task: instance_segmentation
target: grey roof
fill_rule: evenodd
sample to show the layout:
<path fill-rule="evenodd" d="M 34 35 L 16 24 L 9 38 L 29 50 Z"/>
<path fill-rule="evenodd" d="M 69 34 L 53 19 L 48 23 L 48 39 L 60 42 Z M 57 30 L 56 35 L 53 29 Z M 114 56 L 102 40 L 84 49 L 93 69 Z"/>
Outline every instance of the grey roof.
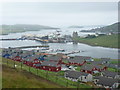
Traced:
<path fill-rule="evenodd" d="M 69 60 L 69 62 L 74 63 L 83 63 L 85 61 L 83 60 Z"/>
<path fill-rule="evenodd" d="M 13 53 L 10 57 L 10 58 L 14 58 L 15 57 L 19 55 L 17 53 Z"/>
<path fill-rule="evenodd" d="M 80 77 L 81 76 L 87 76 L 88 74 L 89 73 L 75 71 L 66 71 L 65 75 L 66 73 L 66 77 L 75 78 L 76 79 Z"/>
<path fill-rule="evenodd" d="M 118 72 L 105 71 L 102 71 L 102 72 L 104 76 L 113 77 L 114 78 L 117 74 L 118 76 Z"/>
<path fill-rule="evenodd" d="M 31 56 L 24 59 L 26 61 L 31 61 L 31 62 L 35 60 L 33 59 L 37 59 L 35 58 L 37 57 Z"/>
<path fill-rule="evenodd" d="M 86 60 L 81 56 L 74 56 L 76 57 L 72 57 L 68 59 L 69 62 L 74 63 L 82 63 Z"/>
<path fill-rule="evenodd" d="M 82 66 L 81 69 L 88 70 L 92 70 L 95 66 L 92 64 L 86 64 Z"/>
<path fill-rule="evenodd" d="M 44 58 L 47 60 L 51 60 L 58 61 L 63 58 L 60 56 L 49 56 Z"/>
<path fill-rule="evenodd" d="M 93 68 L 102 69 L 106 66 L 102 65 L 99 65 L 91 64 L 86 64 L 82 66 L 81 69 L 88 70 L 92 70 Z"/>
<path fill-rule="evenodd" d="M 102 61 L 111 61 L 111 59 L 109 58 L 101 58 Z"/>
<path fill-rule="evenodd" d="M 120 68 L 119 65 L 115 64 L 109 64 L 108 67 L 113 68 L 119 69 Z"/>
<path fill-rule="evenodd" d="M 98 79 L 100 80 L 96 83 L 104 86 L 110 86 L 111 88 L 114 83 L 118 83 L 119 81 L 120 80 L 109 78 L 108 78 L 101 76 L 98 76 L 94 77 L 94 79 Z"/>
<path fill-rule="evenodd" d="M 108 58 L 101 58 L 101 60 L 92 62 L 94 64 L 105 64 L 110 62 L 110 59 Z"/>
<path fill-rule="evenodd" d="M 22 57 L 25 57 L 29 55 L 29 53 L 24 53 L 19 55 Z"/>
<path fill-rule="evenodd" d="M 58 62 L 45 61 L 40 65 L 43 66 L 48 66 L 57 67 L 58 66 Z"/>

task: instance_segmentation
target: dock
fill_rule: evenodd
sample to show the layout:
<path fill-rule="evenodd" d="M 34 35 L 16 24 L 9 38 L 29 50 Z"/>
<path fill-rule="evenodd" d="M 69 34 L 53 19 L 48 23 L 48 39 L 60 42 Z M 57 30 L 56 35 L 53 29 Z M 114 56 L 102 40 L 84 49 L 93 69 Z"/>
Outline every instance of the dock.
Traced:
<path fill-rule="evenodd" d="M 41 45 L 37 46 L 28 46 L 16 47 L 12 48 L 11 46 L 12 49 L 16 49 L 29 48 L 35 48 L 40 47 L 38 48 L 43 47 L 49 47 L 49 45 Z"/>
<path fill-rule="evenodd" d="M 78 53 L 82 52 L 80 51 L 71 51 L 73 52 L 65 53 L 65 55 L 66 55 Z"/>

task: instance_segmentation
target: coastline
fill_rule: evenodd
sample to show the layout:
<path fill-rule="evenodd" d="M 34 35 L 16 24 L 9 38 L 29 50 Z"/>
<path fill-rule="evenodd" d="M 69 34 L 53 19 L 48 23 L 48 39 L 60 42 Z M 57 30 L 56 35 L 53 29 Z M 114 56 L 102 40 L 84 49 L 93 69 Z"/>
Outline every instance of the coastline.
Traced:
<path fill-rule="evenodd" d="M 119 34 L 111 34 L 113 35 L 108 35 L 100 36 L 93 38 L 86 38 L 76 37 L 72 38 L 73 40 L 73 42 L 77 43 L 81 43 L 86 44 L 92 46 L 98 46 L 102 47 L 111 48 L 120 49 L 119 43 L 118 42 L 118 38 Z"/>
<path fill-rule="evenodd" d="M 94 46 L 106 48 L 116 49 L 120 49 L 120 48 L 116 47 L 112 47 L 99 45 L 92 44 L 85 42 L 87 43 L 83 42 L 76 42 L 78 43 L 87 44 L 85 45 Z"/>

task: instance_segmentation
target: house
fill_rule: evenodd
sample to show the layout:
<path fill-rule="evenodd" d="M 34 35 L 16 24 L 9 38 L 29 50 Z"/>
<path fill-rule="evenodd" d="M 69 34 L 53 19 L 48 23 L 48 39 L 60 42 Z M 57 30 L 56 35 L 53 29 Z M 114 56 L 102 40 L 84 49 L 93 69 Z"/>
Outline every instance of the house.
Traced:
<path fill-rule="evenodd" d="M 101 58 L 101 60 L 92 62 L 92 64 L 104 65 L 102 64 L 106 65 L 109 65 L 110 63 L 110 59 L 108 58 Z"/>
<path fill-rule="evenodd" d="M 102 76 L 95 76 L 93 81 L 94 81 L 95 84 L 100 87 L 109 88 L 118 88 L 119 84 L 120 86 L 120 81 L 116 79 L 109 78 Z"/>
<path fill-rule="evenodd" d="M 93 66 L 95 65 L 90 64 L 86 64 L 81 67 L 81 72 L 84 72 L 92 74 L 93 72 L 94 71 L 98 70 Z"/>
<path fill-rule="evenodd" d="M 120 79 L 120 74 L 119 76 L 118 72 L 107 71 L 103 71 L 102 70 L 101 75 L 108 78 L 119 79 Z"/>
<path fill-rule="evenodd" d="M 87 62 L 82 58 L 78 56 L 74 56 L 76 57 L 70 57 L 68 60 L 69 65 L 77 65 L 81 66 Z"/>
<path fill-rule="evenodd" d="M 61 70 L 61 65 L 57 62 L 45 61 L 41 63 L 41 65 L 40 69 L 41 69 L 49 71 L 57 72 Z"/>
<path fill-rule="evenodd" d="M 41 66 L 41 64 L 39 63 L 35 64 L 33 64 L 33 68 L 34 67 L 39 69 Z"/>
<path fill-rule="evenodd" d="M 48 61 L 59 62 L 57 61 L 62 61 L 62 57 L 60 56 L 53 55 L 43 58 Z"/>
<path fill-rule="evenodd" d="M 11 54 L 7 53 L 2 53 L 2 57 L 6 58 L 10 58 Z"/>
<path fill-rule="evenodd" d="M 41 62 L 36 58 L 38 57 L 32 56 L 28 57 L 23 60 L 23 63 L 27 65 L 32 67 L 34 65 L 32 64 L 37 64 Z"/>
<path fill-rule="evenodd" d="M 11 55 L 10 58 L 11 59 L 15 61 L 23 62 L 22 61 L 22 59 L 19 54 L 15 53 Z"/>
<path fill-rule="evenodd" d="M 84 72 L 92 74 L 95 72 L 93 71 L 99 71 L 100 72 L 107 69 L 107 67 L 103 65 L 98 65 L 90 64 L 86 64 L 81 67 L 81 72 Z"/>
<path fill-rule="evenodd" d="M 108 65 L 109 68 L 120 69 L 119 65 L 111 63 Z"/>
<path fill-rule="evenodd" d="M 101 58 L 102 64 L 110 64 L 111 59 L 109 58 Z"/>
<path fill-rule="evenodd" d="M 70 80 L 75 81 L 88 82 L 92 81 L 93 76 L 90 74 L 84 72 L 72 71 L 66 71 L 64 75 L 64 77 Z"/>
<path fill-rule="evenodd" d="M 71 70 L 64 64 L 62 64 L 61 67 L 61 71 Z"/>
<path fill-rule="evenodd" d="M 75 72 L 75 67 L 74 66 L 64 65 L 66 64 L 61 64 L 61 70 L 63 71 L 70 70 L 74 70 Z"/>
<path fill-rule="evenodd" d="M 43 61 L 45 60 L 46 55 L 34 55 L 36 56 L 38 60 Z"/>
<path fill-rule="evenodd" d="M 22 57 L 20 58 L 24 59 L 30 56 L 29 53 L 24 53 L 19 55 Z"/>
<path fill-rule="evenodd" d="M 80 58 L 85 60 L 87 62 L 93 62 L 94 60 L 94 59 L 88 56 L 79 56 Z"/>

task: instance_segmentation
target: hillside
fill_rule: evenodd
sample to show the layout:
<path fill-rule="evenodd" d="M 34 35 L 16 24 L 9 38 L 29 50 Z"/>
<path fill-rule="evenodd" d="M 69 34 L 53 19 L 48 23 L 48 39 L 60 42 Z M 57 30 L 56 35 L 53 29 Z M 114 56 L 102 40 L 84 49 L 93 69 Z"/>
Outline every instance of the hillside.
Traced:
<path fill-rule="evenodd" d="M 115 23 L 111 25 L 106 26 L 99 28 L 97 28 L 89 30 L 83 30 L 80 32 L 97 32 L 95 33 L 99 32 L 106 33 L 112 33 L 110 32 L 115 33 L 120 32 L 118 29 L 118 26 L 120 27 L 119 25 L 120 23 L 120 22 L 116 23 Z"/>
<path fill-rule="evenodd" d="M 2 70 L 3 68 L 2 75 L 2 87 L 5 88 L 60 88 L 60 86 L 56 84 L 46 80 L 35 75 L 26 71 L 18 70 L 19 69 L 14 69 L 5 65 L 2 65 Z"/>
<path fill-rule="evenodd" d="M 110 35 L 106 35 L 100 36 L 93 38 L 83 38 L 77 37 L 79 38 L 73 38 L 73 40 L 78 42 L 83 43 L 90 45 L 97 46 L 109 47 L 114 48 L 120 48 L 120 46 L 118 44 L 118 35 L 120 34 L 114 34 Z"/>
<path fill-rule="evenodd" d="M 6 34 L 19 32 L 32 31 L 38 31 L 42 29 L 57 29 L 57 28 L 46 26 L 41 25 L 37 25 L 23 24 L 17 24 L 13 25 L 0 25 L 0 34 Z"/>

